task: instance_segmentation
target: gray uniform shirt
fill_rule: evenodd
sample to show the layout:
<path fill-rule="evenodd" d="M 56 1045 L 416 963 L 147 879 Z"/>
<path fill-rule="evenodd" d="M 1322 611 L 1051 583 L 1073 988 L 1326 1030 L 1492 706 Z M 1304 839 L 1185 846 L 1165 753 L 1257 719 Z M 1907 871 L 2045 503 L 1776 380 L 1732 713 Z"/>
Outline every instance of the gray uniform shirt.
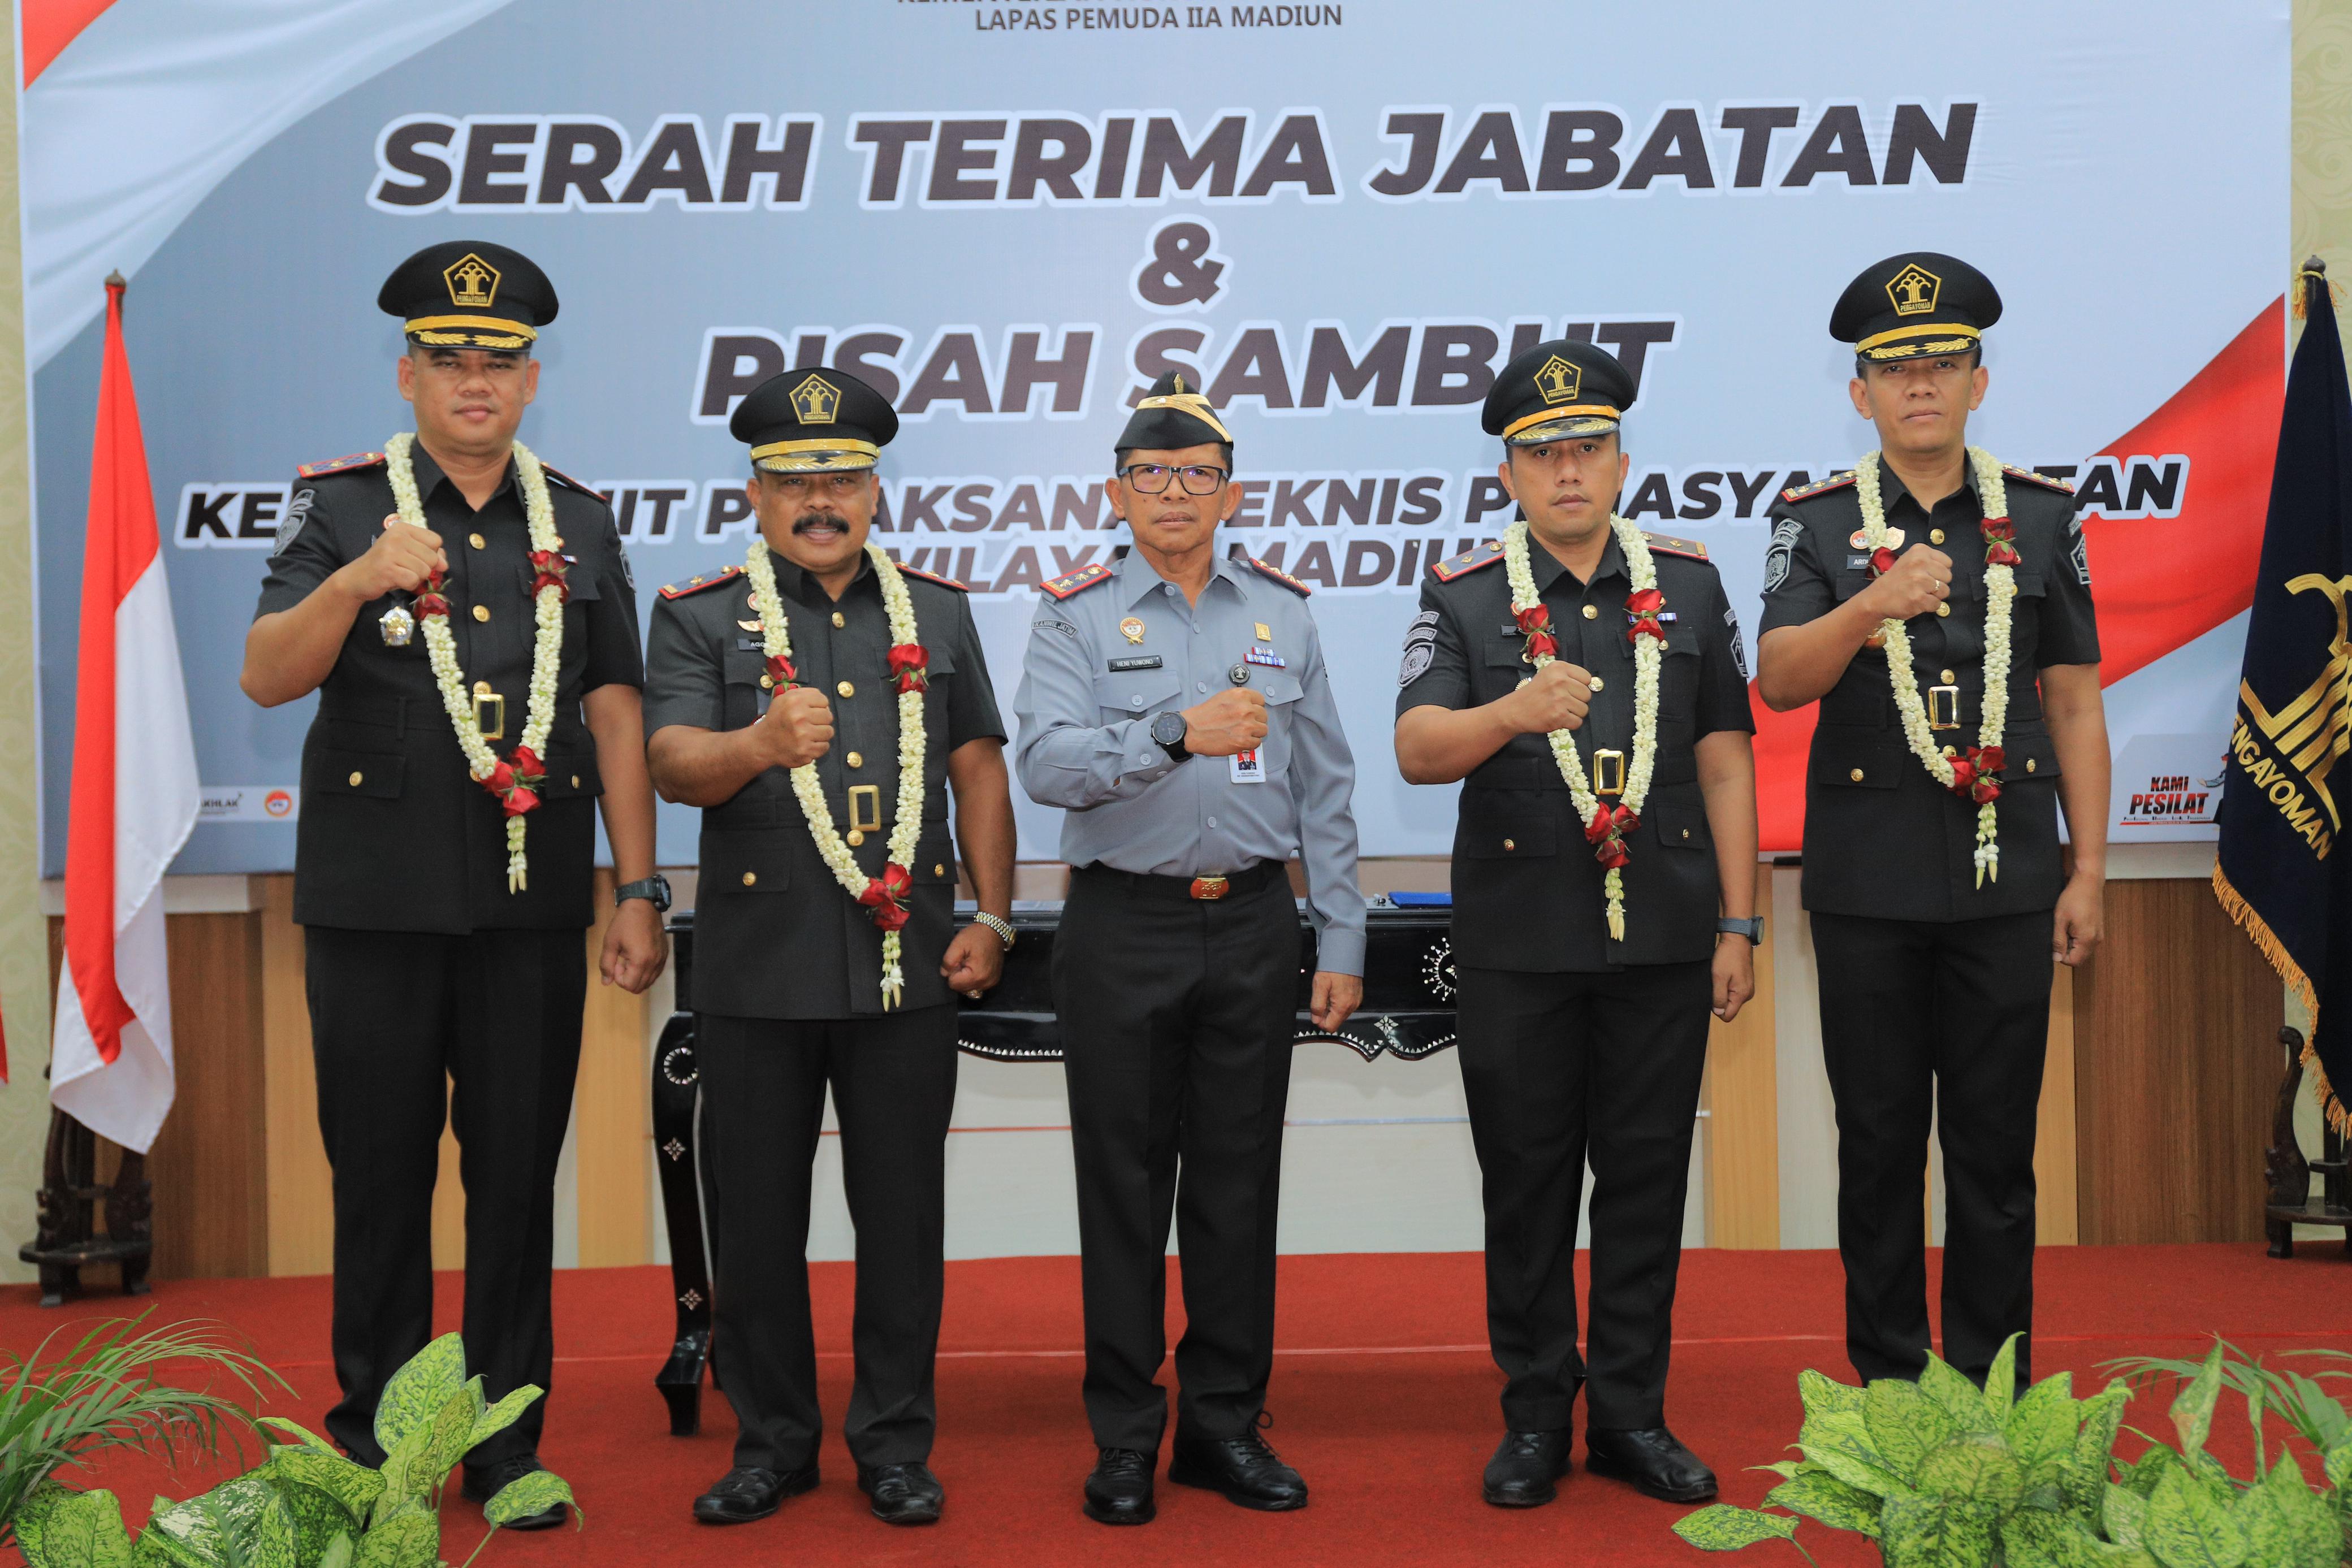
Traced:
<path fill-rule="evenodd" d="M 1133 550 L 1065 598 L 1040 597 L 1016 701 L 1018 778 L 1033 800 L 1066 809 L 1060 852 L 1073 865 L 1097 863 L 1130 873 L 1192 877 L 1236 873 L 1260 862 L 1302 859 L 1322 970 L 1361 974 L 1365 915 L 1356 877 L 1357 835 L 1350 803 L 1354 771 L 1314 623 L 1302 595 L 1238 559 L 1221 557 L 1196 606 Z M 1148 735 L 1154 716 L 1192 706 L 1229 685 L 1236 666 L 1267 699 L 1268 733 L 1259 751 L 1263 782 L 1237 782 L 1229 758 L 1194 756 L 1175 763 Z"/>

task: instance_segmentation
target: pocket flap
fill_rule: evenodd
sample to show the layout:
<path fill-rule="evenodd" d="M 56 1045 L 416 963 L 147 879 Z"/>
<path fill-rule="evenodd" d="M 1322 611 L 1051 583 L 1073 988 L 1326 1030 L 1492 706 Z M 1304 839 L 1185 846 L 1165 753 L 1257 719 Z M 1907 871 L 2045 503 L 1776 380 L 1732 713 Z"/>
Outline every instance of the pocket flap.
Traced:
<path fill-rule="evenodd" d="M 317 793 L 385 799 L 399 799 L 403 790 L 405 758 L 396 754 L 322 749 L 316 757 L 317 777 L 312 788 Z"/>
<path fill-rule="evenodd" d="M 1454 853 L 1465 858 L 1508 860 L 1553 857 L 1559 852 L 1558 833 L 1552 808 L 1542 794 L 1465 789 L 1461 794 Z"/>
<path fill-rule="evenodd" d="M 1098 706 L 1110 709 L 1122 709 L 1136 715 L 1163 707 L 1181 692 L 1181 681 L 1174 673 L 1164 669 L 1097 674 L 1094 683 Z"/>
<path fill-rule="evenodd" d="M 700 898 L 731 894 L 783 893 L 791 885 L 792 838 L 786 831 L 706 831 L 700 836 Z"/>
<path fill-rule="evenodd" d="M 592 754 L 580 752 L 551 752 L 546 760 L 546 783 L 541 792 L 549 800 L 598 796 L 602 793 L 595 757 Z"/>
<path fill-rule="evenodd" d="M 1897 786 L 1902 767 L 1919 767 L 1917 760 L 1910 756 L 1899 732 L 1822 724 L 1817 728 L 1811 750 L 1811 781 L 1824 786 L 1891 789 Z"/>
<path fill-rule="evenodd" d="M 1303 694 L 1303 687 L 1297 677 L 1288 671 L 1264 669 L 1252 667 L 1252 685 L 1258 689 L 1269 705 L 1281 705 L 1297 701 Z"/>
<path fill-rule="evenodd" d="M 1704 807 L 1685 802 L 1660 802 L 1652 808 L 1650 818 L 1663 847 L 1678 849 L 1712 850 L 1712 835 Z"/>
<path fill-rule="evenodd" d="M 2059 778 L 2061 769 L 2053 741 L 2044 727 L 2039 724 L 2013 728 L 2004 736 L 2005 768 L 2000 777 L 2005 783 Z"/>

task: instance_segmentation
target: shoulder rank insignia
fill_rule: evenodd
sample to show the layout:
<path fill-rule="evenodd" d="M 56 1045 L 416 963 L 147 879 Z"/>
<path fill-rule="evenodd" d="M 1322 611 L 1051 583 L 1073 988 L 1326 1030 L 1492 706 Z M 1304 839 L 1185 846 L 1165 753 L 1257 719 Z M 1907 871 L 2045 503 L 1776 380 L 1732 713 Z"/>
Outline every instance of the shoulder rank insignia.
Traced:
<path fill-rule="evenodd" d="M 299 478 L 311 479 L 343 472 L 367 468 L 383 465 L 387 457 L 383 452 L 365 452 L 345 455 L 330 461 L 302 465 L 297 469 Z"/>
<path fill-rule="evenodd" d="M 1439 561 L 1430 569 L 1440 581 L 1450 581 L 1466 573 L 1493 564 L 1504 559 L 1504 551 L 1499 542 L 1491 540 L 1460 556 Z"/>
<path fill-rule="evenodd" d="M 1661 552 L 1702 561 L 1707 560 L 1707 553 L 1704 543 L 1652 533 L 1644 535 L 1652 551 Z"/>
<path fill-rule="evenodd" d="M 913 577 L 959 591 L 970 592 L 971 589 L 966 584 L 954 579 L 907 565 L 901 561 L 898 568 L 903 575 Z"/>
<path fill-rule="evenodd" d="M 1057 601 L 1066 600 L 1076 593 L 1109 579 L 1112 574 L 1108 566 L 1097 562 L 1055 579 L 1045 580 L 1040 586 L 1042 591 Z"/>
<path fill-rule="evenodd" d="M 584 482 L 576 479 L 542 461 L 541 466 L 547 476 L 565 486 L 600 501 L 609 503 L 610 497 Z"/>
<path fill-rule="evenodd" d="M 1310 596 L 1312 590 L 1309 585 L 1255 557 L 1244 556 L 1245 563 L 1262 575 L 1282 585 L 1303 598 Z"/>
<path fill-rule="evenodd" d="M 1852 471 L 1846 471 L 1801 486 L 1794 486 L 1781 491 L 1781 499 L 1788 502 L 1801 501 L 1854 483 L 1857 476 Z"/>
<path fill-rule="evenodd" d="M 715 573 L 693 577 L 684 582 L 665 585 L 658 591 L 663 599 L 677 599 L 698 593 L 742 575 L 742 568 L 730 565 Z"/>
<path fill-rule="evenodd" d="M 2006 476 L 2068 495 L 2075 494 L 2075 486 L 2070 481 L 2003 463 L 2001 466 Z"/>

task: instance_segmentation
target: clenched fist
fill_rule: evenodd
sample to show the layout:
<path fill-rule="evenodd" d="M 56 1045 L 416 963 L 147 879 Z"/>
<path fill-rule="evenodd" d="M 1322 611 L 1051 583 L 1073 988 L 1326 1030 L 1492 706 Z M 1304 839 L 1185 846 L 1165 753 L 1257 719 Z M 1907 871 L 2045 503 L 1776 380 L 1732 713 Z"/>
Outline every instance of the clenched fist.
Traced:
<path fill-rule="evenodd" d="M 1580 666 L 1555 659 L 1502 701 L 1509 705 L 1508 720 L 1519 733 L 1538 734 L 1564 728 L 1572 730 L 1581 727 L 1589 709 L 1594 677 Z"/>
<path fill-rule="evenodd" d="M 772 765 L 793 768 L 814 760 L 828 752 L 835 731 L 828 700 L 822 692 L 807 686 L 794 686 L 778 694 L 766 712 L 750 731 L 761 752 Z"/>
<path fill-rule="evenodd" d="M 1188 726 L 1183 743 L 1188 753 L 1209 756 L 1231 756 L 1254 749 L 1261 744 L 1268 731 L 1265 700 L 1262 693 L 1252 687 L 1230 687 L 1181 714 Z"/>
<path fill-rule="evenodd" d="M 1924 613 L 1932 613 L 1937 604 L 1948 597 L 1953 568 L 1951 557 L 1926 544 L 1916 544 L 1900 556 L 1893 565 L 1857 597 L 1876 619 L 1906 620 Z"/>
<path fill-rule="evenodd" d="M 383 532 L 363 556 L 344 565 L 336 574 L 348 594 L 362 604 L 396 591 L 415 591 L 425 587 L 434 570 L 446 571 L 447 563 L 440 537 L 430 529 L 402 525 L 395 515 L 383 519 Z"/>

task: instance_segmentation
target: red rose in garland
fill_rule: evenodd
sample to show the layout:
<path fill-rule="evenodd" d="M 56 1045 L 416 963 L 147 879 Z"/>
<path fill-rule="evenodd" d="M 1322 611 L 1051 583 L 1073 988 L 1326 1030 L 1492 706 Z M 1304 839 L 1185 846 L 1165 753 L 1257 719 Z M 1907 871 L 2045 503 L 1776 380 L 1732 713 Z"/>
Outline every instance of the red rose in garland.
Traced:
<path fill-rule="evenodd" d="M 1626 608 L 1633 620 L 1627 632 L 1630 641 L 1647 634 L 1664 643 L 1667 636 L 1658 617 L 1664 603 L 1664 594 L 1654 587 L 1633 591 L 1626 600 Z"/>
<path fill-rule="evenodd" d="M 896 681 L 896 690 L 901 694 L 927 689 L 929 653 L 920 644 L 905 643 L 892 646 L 887 653 L 888 668 Z"/>
<path fill-rule="evenodd" d="M 857 902 L 870 909 L 872 922 L 886 933 L 898 931 L 908 922 L 910 913 L 904 902 L 912 890 L 911 875 L 905 867 L 892 862 L 886 864 L 881 877 L 869 881 L 866 890 L 858 895 Z"/>
<path fill-rule="evenodd" d="M 1549 609 L 1540 603 L 1515 612 L 1515 621 L 1528 639 L 1523 656 L 1529 664 L 1557 656 L 1558 642 L 1552 632 Z"/>

